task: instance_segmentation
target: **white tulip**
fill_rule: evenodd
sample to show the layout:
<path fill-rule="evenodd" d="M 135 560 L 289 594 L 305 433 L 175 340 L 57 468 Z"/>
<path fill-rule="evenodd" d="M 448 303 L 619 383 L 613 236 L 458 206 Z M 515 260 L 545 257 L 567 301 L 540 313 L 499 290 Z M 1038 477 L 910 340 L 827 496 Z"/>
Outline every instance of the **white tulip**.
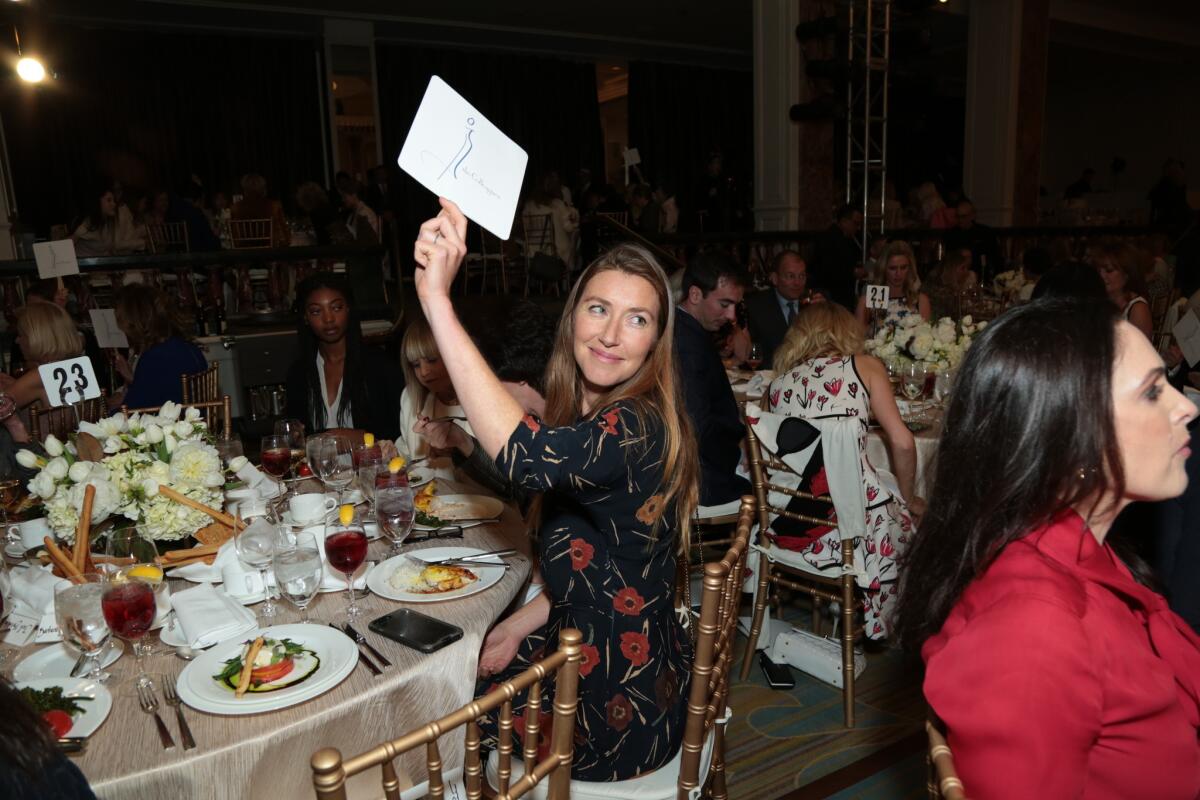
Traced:
<path fill-rule="evenodd" d="M 53 457 L 61 456 L 64 451 L 62 443 L 52 434 L 44 440 L 44 447 L 47 453 Z"/>
<path fill-rule="evenodd" d="M 173 429 L 176 436 L 181 439 L 185 438 L 191 435 L 192 431 L 192 424 L 184 421 L 180 421 L 175 424 Z"/>
<path fill-rule="evenodd" d="M 201 412 L 198 408 L 192 407 L 188 407 L 185 412 L 184 417 L 185 421 L 194 423 L 200 420 L 201 416 Z"/>
<path fill-rule="evenodd" d="M 223 475 L 216 473 L 208 474 L 204 479 L 204 485 L 210 488 L 217 488 L 223 486 L 225 482 Z"/>
<path fill-rule="evenodd" d="M 90 462 L 84 461 L 78 461 L 70 467 L 68 474 L 71 481 L 75 483 L 81 483 L 86 482 L 92 471 L 92 466 Z"/>
<path fill-rule="evenodd" d="M 166 401 L 159 410 L 158 415 L 162 420 L 169 421 L 173 423 L 178 420 L 182 409 L 180 406 L 172 401 Z"/>
<path fill-rule="evenodd" d="M 163 430 L 159 425 L 152 423 L 146 427 L 145 431 L 146 441 L 152 444 L 156 444 L 163 441 Z"/>
<path fill-rule="evenodd" d="M 19 465 L 27 469 L 31 469 L 36 468 L 39 464 L 40 458 L 34 453 L 27 449 L 21 449 L 16 454 L 15 458 Z"/>
<path fill-rule="evenodd" d="M 105 454 L 114 454 L 120 451 L 123 447 L 123 443 L 117 436 L 113 435 L 106 438 L 103 444 L 103 450 Z"/>
<path fill-rule="evenodd" d="M 52 477 L 43 471 L 36 476 L 28 485 L 29 490 L 34 494 L 46 500 L 50 499 L 55 493 L 57 487 Z"/>
<path fill-rule="evenodd" d="M 234 472 L 240 471 L 248 462 L 248 459 L 244 456 L 240 455 L 233 458 L 229 461 L 229 469 Z"/>
<path fill-rule="evenodd" d="M 177 440 L 173 434 L 168 432 L 164 437 L 164 442 L 168 455 L 174 452 L 177 446 Z"/>
<path fill-rule="evenodd" d="M 69 465 L 65 459 L 61 457 L 56 457 L 49 462 L 43 470 L 43 473 L 48 475 L 56 481 L 66 478 L 69 471 Z"/>

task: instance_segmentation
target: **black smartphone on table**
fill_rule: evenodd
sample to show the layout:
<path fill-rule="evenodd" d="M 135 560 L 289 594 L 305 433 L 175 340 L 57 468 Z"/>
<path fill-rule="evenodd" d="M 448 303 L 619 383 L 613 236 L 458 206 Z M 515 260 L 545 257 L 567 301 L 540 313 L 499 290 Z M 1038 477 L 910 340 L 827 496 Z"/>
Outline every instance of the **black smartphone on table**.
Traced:
<path fill-rule="evenodd" d="M 770 659 L 765 650 L 759 652 L 759 657 L 761 668 L 769 686 L 774 689 L 793 689 L 796 683 L 787 664 L 779 664 Z"/>
<path fill-rule="evenodd" d="M 377 618 L 369 623 L 369 630 L 381 636 L 388 638 L 424 653 L 431 653 L 461 638 L 464 634 L 461 628 L 413 610 L 405 608 L 390 613 Z"/>

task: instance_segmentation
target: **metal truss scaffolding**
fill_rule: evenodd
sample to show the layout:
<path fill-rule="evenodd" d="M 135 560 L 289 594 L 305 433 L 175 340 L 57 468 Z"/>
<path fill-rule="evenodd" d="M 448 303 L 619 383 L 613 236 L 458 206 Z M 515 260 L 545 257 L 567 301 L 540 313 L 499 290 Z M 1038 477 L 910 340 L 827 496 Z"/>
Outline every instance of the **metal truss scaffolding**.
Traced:
<path fill-rule="evenodd" d="M 888 107 L 888 85 L 892 0 L 849 0 L 849 10 L 845 196 L 846 202 L 861 206 L 864 221 L 860 242 L 865 263 L 870 238 L 873 233 L 882 233 L 885 225 Z"/>

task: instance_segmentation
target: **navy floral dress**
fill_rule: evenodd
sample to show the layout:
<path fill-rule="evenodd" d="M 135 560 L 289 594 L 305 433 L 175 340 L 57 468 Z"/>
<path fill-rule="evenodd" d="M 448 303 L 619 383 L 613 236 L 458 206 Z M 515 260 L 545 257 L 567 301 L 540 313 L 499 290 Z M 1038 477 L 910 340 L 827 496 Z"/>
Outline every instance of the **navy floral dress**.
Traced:
<path fill-rule="evenodd" d="M 516 675 L 558 646 L 558 631 L 568 626 L 582 630 L 583 644 L 572 775 L 586 781 L 625 780 L 670 762 L 681 744 L 692 655 L 690 641 L 673 608 L 676 539 L 674 513 L 665 507 L 662 494 L 664 434 L 660 420 L 651 412 L 637 413 L 631 403 L 621 402 L 573 426 L 552 428 L 527 415 L 496 460 L 505 475 L 528 490 L 545 492 L 539 540 L 540 565 L 551 603 L 547 625 L 523 641 L 511 666 L 479 686 L 479 694 Z M 549 748 L 552 688 L 546 686 L 541 708 L 539 753 L 544 756 Z M 520 738 L 525 728 L 525 693 L 514 700 L 514 730 Z M 483 723 L 484 744 L 496 745 L 496 716 Z"/>

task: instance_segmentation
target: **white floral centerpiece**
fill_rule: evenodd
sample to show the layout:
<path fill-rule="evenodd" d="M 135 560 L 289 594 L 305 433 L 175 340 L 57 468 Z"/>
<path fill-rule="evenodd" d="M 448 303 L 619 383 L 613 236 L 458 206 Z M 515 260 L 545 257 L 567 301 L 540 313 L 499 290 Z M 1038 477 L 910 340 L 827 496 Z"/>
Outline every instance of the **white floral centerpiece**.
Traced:
<path fill-rule="evenodd" d="M 209 442 L 209 432 L 199 410 L 168 402 L 155 414 L 116 414 L 96 423 L 80 422 L 79 431 L 63 442 L 51 435 L 43 442 L 48 459 L 29 450 L 19 450 L 16 459 L 24 467 L 41 469 L 28 485 L 29 491 L 43 500 L 48 523 L 60 539 L 73 542 L 87 484 L 96 486 L 91 522 L 93 526 L 111 517 L 126 519 L 155 541 L 183 540 L 212 521 L 204 513 L 182 505 L 158 493 L 158 486 L 167 486 L 209 507 L 221 509 L 225 478 L 220 456 Z M 97 462 L 80 458 L 78 434 L 87 434 L 102 446 L 103 455 Z"/>
<path fill-rule="evenodd" d="M 1010 300 L 1017 298 L 1027 282 L 1022 269 L 1014 269 L 997 274 L 993 280 L 993 286 L 997 295 Z"/>
<path fill-rule="evenodd" d="M 970 315 L 966 316 L 958 323 L 949 317 L 944 317 L 933 324 L 922 319 L 918 314 L 904 316 L 897 325 L 887 325 L 881 328 L 874 337 L 865 342 L 866 351 L 886 362 L 890 361 L 902 363 L 921 362 L 929 369 L 953 369 L 959 364 L 971 343 L 973 336 L 986 326 L 986 322 L 975 323 Z"/>

